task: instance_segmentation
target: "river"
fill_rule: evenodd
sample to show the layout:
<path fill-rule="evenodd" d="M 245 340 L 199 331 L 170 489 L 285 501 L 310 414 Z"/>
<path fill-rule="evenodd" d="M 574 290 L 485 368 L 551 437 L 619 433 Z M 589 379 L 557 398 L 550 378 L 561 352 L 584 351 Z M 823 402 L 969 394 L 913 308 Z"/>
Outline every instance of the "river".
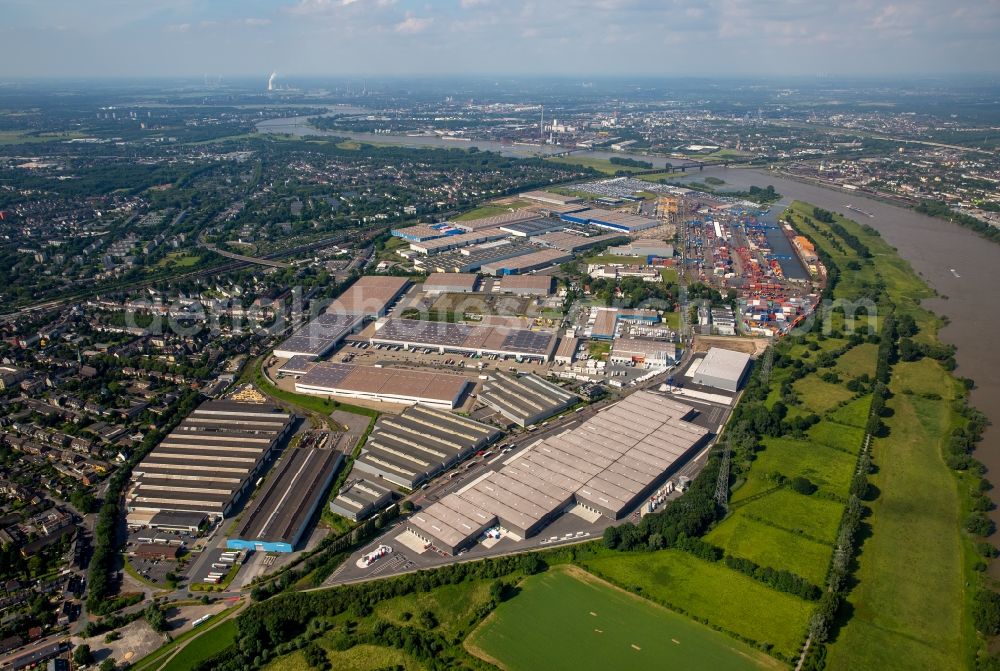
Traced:
<path fill-rule="evenodd" d="M 941 297 L 925 300 L 923 305 L 937 314 L 947 316 L 951 322 L 940 331 L 941 340 L 957 346 L 957 374 L 974 379 L 977 385 L 970 395 L 973 405 L 985 413 L 996 426 L 989 427 L 974 456 L 985 464 L 995 485 L 1000 485 L 1000 349 L 991 340 L 1000 330 L 1000 286 L 995 274 L 1000 270 L 1000 244 L 988 241 L 963 227 L 873 199 L 781 177 L 762 170 L 714 168 L 695 172 L 685 179 L 698 180 L 710 175 L 726 181 L 719 189 L 743 190 L 752 185 L 762 186 L 773 185 L 784 199 L 772 209 L 778 211 L 793 200 L 802 200 L 874 227 Z M 994 510 L 990 515 L 1000 528 L 1000 510 Z M 1000 578 L 1000 562 L 994 562 L 991 573 Z M 848 204 L 875 216 L 871 217 L 849 209 Z M 1000 502 L 999 486 L 992 493 L 995 502 Z M 990 540 L 1000 541 L 1000 532 Z"/>
<path fill-rule="evenodd" d="M 607 160 L 613 157 L 632 158 L 650 163 L 655 168 L 664 168 L 668 162 L 675 166 L 692 165 L 691 160 L 622 152 L 614 152 L 603 150 L 577 150 L 555 145 L 511 144 L 487 140 L 453 140 L 434 135 L 381 134 L 340 130 L 331 131 L 321 130 L 309 124 L 309 116 L 269 119 L 256 124 L 256 130 L 261 133 L 286 134 L 299 137 L 314 136 L 327 136 L 340 137 L 365 142 L 408 146 L 453 149 L 468 149 L 474 147 L 481 151 L 490 151 L 506 156 L 524 158 L 571 153 L 575 155 Z M 350 107 L 340 107 L 322 116 L 329 116 L 340 113 L 361 113 L 363 109 Z"/>

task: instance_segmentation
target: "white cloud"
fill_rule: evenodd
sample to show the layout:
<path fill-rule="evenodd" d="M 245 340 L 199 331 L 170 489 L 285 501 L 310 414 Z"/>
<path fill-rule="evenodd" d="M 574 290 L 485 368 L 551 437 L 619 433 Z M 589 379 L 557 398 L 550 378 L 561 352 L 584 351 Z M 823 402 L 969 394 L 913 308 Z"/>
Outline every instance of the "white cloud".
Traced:
<path fill-rule="evenodd" d="M 403 34 L 415 34 L 423 32 L 433 23 L 433 19 L 427 17 L 421 18 L 410 15 L 395 25 L 393 30 L 398 33 Z"/>

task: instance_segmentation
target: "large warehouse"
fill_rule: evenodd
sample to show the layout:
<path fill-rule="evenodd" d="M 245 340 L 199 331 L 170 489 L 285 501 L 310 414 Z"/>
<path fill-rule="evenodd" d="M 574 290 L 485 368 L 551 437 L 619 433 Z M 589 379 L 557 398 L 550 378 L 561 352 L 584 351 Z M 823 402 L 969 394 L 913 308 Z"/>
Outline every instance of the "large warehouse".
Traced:
<path fill-rule="evenodd" d="M 494 289 L 501 293 L 529 296 L 547 297 L 553 293 L 554 278 L 550 275 L 505 275 Z"/>
<path fill-rule="evenodd" d="M 647 367 L 664 368 L 674 364 L 677 359 L 677 348 L 675 343 L 659 340 L 643 338 L 619 338 L 614 340 L 609 357 L 610 363 L 630 363 L 641 364 Z"/>
<path fill-rule="evenodd" d="M 538 248 L 519 239 L 513 240 L 505 239 L 449 251 L 429 257 L 419 256 L 413 259 L 415 266 L 425 271 L 449 273 L 462 273 L 478 271 L 484 264 L 492 263 L 532 253 L 538 250 Z"/>
<path fill-rule="evenodd" d="M 538 190 L 532 190 L 518 194 L 519 198 L 525 199 L 547 204 L 562 205 L 567 205 L 581 202 L 581 198 L 559 194 L 550 191 Z"/>
<path fill-rule="evenodd" d="M 392 317 L 376 325 L 376 330 L 369 340 L 373 344 L 401 345 L 408 348 L 430 348 L 442 352 L 475 353 L 481 355 L 493 354 L 550 361 L 555 348 L 557 339 L 554 333 L 514 328 L 427 321 L 396 318 Z"/>
<path fill-rule="evenodd" d="M 487 242 L 507 237 L 508 233 L 494 228 L 480 231 L 422 241 L 418 243 L 411 243 L 410 249 L 421 254 L 433 255 L 454 249 Z"/>
<path fill-rule="evenodd" d="M 239 526 L 234 536 L 227 539 L 227 548 L 233 550 L 257 550 L 269 552 L 292 552 L 301 540 L 311 518 L 323 501 L 336 473 L 343 461 L 343 453 L 337 450 L 310 448 L 298 448 L 287 450 L 247 511 L 242 514 Z"/>
<path fill-rule="evenodd" d="M 609 248 L 607 253 L 613 255 L 634 256 L 664 258 L 669 259 L 673 257 L 674 251 L 673 245 L 669 244 L 663 240 L 653 239 L 637 239 L 628 244 Z"/>
<path fill-rule="evenodd" d="M 474 273 L 431 273 L 423 283 L 422 287 L 424 292 L 428 294 L 455 293 L 474 293 L 478 282 L 478 275 Z"/>
<path fill-rule="evenodd" d="M 709 349 L 705 357 L 698 363 L 698 367 L 692 376 L 692 381 L 696 384 L 712 387 L 736 393 L 742 383 L 750 365 L 751 356 L 748 354 L 714 347 Z"/>
<path fill-rule="evenodd" d="M 608 308 L 598 307 L 591 310 L 591 327 L 590 338 L 598 340 L 612 340 L 617 336 L 619 322 L 654 324 L 660 321 L 659 315 L 655 310 L 636 308 Z"/>
<path fill-rule="evenodd" d="M 555 265 L 572 259 L 572 254 L 554 249 L 541 249 L 530 253 L 502 260 L 482 264 L 481 271 L 485 274 L 498 276 L 525 273 Z"/>
<path fill-rule="evenodd" d="M 348 482 L 329 505 L 331 511 L 356 522 L 361 521 L 380 511 L 391 503 L 393 499 L 393 490 L 366 478 L 359 478 Z"/>
<path fill-rule="evenodd" d="M 626 233 L 637 233 L 657 226 L 661 224 L 655 219 L 613 210 L 588 209 L 583 211 L 561 214 L 562 219 L 573 223 L 588 224 Z"/>
<path fill-rule="evenodd" d="M 485 383 L 479 395 L 479 400 L 519 426 L 526 427 L 546 419 L 570 407 L 579 400 L 577 396 L 533 374 L 514 376 L 499 373 Z"/>
<path fill-rule="evenodd" d="M 355 314 L 363 317 L 376 318 L 383 316 L 389 306 L 401 296 L 409 285 L 409 279 L 402 277 L 369 275 L 361 277 L 329 306 L 326 312 L 330 314 Z"/>
<path fill-rule="evenodd" d="M 616 520 L 633 511 L 689 453 L 707 443 L 709 430 L 689 422 L 695 412 L 692 408 L 650 391 L 640 391 L 607 408 L 571 431 L 547 438 L 475 484 L 454 494 L 447 502 L 443 499 L 412 516 L 407 523 L 407 529 L 439 550 L 453 554 L 472 544 L 483 529 L 498 523 L 509 532 L 524 539 L 536 534 L 573 502 L 595 513 Z"/>
<path fill-rule="evenodd" d="M 382 415 L 354 465 L 355 471 L 366 473 L 398 486 L 414 489 L 427 479 L 446 469 L 496 440 L 502 434 L 498 429 L 457 415 L 419 405 L 406 409 L 400 416 Z"/>
<path fill-rule="evenodd" d="M 293 425 L 293 416 L 270 405 L 219 400 L 204 403 L 195 410 L 156 446 L 133 470 L 132 484 L 127 499 L 128 511 L 174 511 L 198 513 L 214 518 L 227 516 L 234 504 L 248 489 L 275 447 L 287 436 Z"/>
<path fill-rule="evenodd" d="M 323 356 L 332 350 L 349 334 L 356 330 L 363 320 L 363 315 L 352 313 L 329 313 L 318 316 L 297 330 L 288 338 L 275 348 L 273 356 L 290 359 L 295 356 L 308 357 L 319 357 Z"/>
<path fill-rule="evenodd" d="M 301 393 L 338 396 L 371 401 L 410 405 L 418 403 L 451 410 L 458 405 L 469 383 L 464 376 L 409 369 L 366 366 L 321 361 L 295 382 L 295 390 Z"/>
<path fill-rule="evenodd" d="M 529 239 L 536 244 L 569 252 L 577 252 L 611 242 L 627 239 L 623 233 L 595 233 L 598 229 L 589 227 L 585 228 L 582 227 L 550 232 L 532 237 Z"/>
<path fill-rule="evenodd" d="M 471 232 L 497 228 L 503 225 L 536 218 L 538 214 L 528 209 L 520 209 L 491 216 L 475 219 L 449 222 L 452 226 Z"/>

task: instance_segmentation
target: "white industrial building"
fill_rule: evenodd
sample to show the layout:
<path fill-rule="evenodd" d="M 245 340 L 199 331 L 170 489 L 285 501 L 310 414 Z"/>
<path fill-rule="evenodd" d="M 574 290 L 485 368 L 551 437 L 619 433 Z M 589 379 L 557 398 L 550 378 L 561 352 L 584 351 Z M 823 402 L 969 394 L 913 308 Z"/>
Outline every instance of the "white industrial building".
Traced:
<path fill-rule="evenodd" d="M 705 357 L 698 363 L 698 367 L 692 376 L 692 381 L 697 384 L 732 392 L 736 392 L 742 383 L 750 366 L 751 356 L 748 354 L 714 347 L 709 349 Z"/>

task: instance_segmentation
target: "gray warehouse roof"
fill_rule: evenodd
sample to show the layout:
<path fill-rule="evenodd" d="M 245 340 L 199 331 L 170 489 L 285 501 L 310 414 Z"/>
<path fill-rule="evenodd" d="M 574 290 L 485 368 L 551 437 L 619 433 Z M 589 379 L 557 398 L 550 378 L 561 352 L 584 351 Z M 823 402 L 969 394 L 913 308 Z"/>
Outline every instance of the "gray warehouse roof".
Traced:
<path fill-rule="evenodd" d="M 343 459 L 341 451 L 311 448 L 299 448 L 288 450 L 255 499 L 249 510 L 241 516 L 241 524 L 233 537 L 250 541 L 278 541 L 287 543 L 294 547 L 299 540 L 308 521 L 330 484 Z"/>
<path fill-rule="evenodd" d="M 406 409 L 401 415 L 383 415 L 376 425 L 355 465 L 355 469 L 380 477 L 399 486 L 410 488 L 461 460 L 474 451 L 495 440 L 500 434 L 499 429 L 448 412 L 418 405 Z"/>
<path fill-rule="evenodd" d="M 616 520 L 638 505 L 678 461 L 708 438 L 708 430 L 687 421 L 694 412 L 692 408 L 650 391 L 639 391 L 602 411 L 573 430 L 544 440 L 504 467 L 454 495 L 474 508 L 496 516 L 501 524 L 524 535 L 536 533 L 547 521 L 558 515 L 571 499 Z M 447 548 L 457 548 L 470 539 L 457 539 L 452 532 L 447 539 L 437 536 Z M 437 503 L 421 512 L 430 518 L 437 515 Z"/>
<path fill-rule="evenodd" d="M 529 374 L 518 377 L 498 373 L 495 378 L 488 380 L 479 396 L 481 401 L 500 412 L 504 416 L 523 427 L 543 420 L 571 406 L 578 400 L 577 396 L 533 374 Z"/>
<path fill-rule="evenodd" d="M 387 504 L 392 498 L 392 490 L 370 479 L 363 478 L 352 481 L 342 488 L 330 505 L 332 511 L 357 521 L 364 519 Z"/>
<path fill-rule="evenodd" d="M 270 405 L 224 401 L 209 401 L 198 407 L 155 447 L 134 469 L 133 484 L 128 503 L 130 508 L 185 511 L 221 515 L 238 496 L 265 458 L 291 425 L 292 416 Z"/>

